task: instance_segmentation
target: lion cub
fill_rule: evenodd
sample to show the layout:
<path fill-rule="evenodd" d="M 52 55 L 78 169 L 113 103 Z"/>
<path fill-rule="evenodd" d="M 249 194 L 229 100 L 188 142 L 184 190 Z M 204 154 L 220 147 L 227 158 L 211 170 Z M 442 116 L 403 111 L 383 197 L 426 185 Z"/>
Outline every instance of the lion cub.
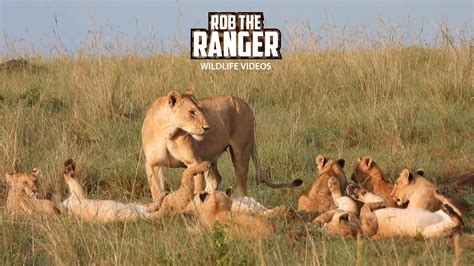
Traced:
<path fill-rule="evenodd" d="M 259 216 L 253 216 L 249 214 L 241 212 L 232 212 L 232 200 L 230 197 L 231 191 L 227 189 L 226 193 L 217 191 L 211 192 L 203 192 L 195 197 L 194 201 L 197 213 L 200 220 L 206 227 L 211 227 L 217 222 L 222 224 L 230 229 L 239 235 L 244 235 L 256 239 L 262 239 L 267 237 L 273 233 L 273 228 L 268 222 Z"/>
<path fill-rule="evenodd" d="M 347 196 L 342 196 L 341 186 L 340 184 L 340 180 L 334 176 L 330 176 L 328 180 L 328 188 L 331 193 L 334 202 L 337 207 L 337 209 L 328 210 L 320 215 L 311 222 L 322 225 L 323 225 L 331 221 L 334 215 L 341 212 L 351 214 L 356 216 L 359 215 L 359 207 L 355 201 L 351 198 Z"/>
<path fill-rule="evenodd" d="M 192 204 L 194 193 L 194 175 L 202 173 L 209 169 L 210 163 L 209 161 L 205 161 L 195 166 L 189 167 L 184 171 L 182 175 L 182 179 L 180 187 L 175 191 L 169 194 L 165 195 L 159 207 L 159 214 L 170 213 L 178 213 L 186 211 L 191 210 L 189 205 Z"/>
<path fill-rule="evenodd" d="M 318 170 L 317 175 L 307 195 L 302 195 L 298 201 L 298 211 L 323 213 L 329 210 L 336 209 L 336 205 L 333 199 L 330 191 L 328 187 L 328 179 L 332 176 L 336 177 L 339 181 L 343 191 L 346 186 L 346 178 L 343 169 L 345 162 L 342 158 L 336 161 L 330 158 L 326 158 L 322 155 L 317 155 L 315 160 Z"/>
<path fill-rule="evenodd" d="M 7 182 L 10 187 L 8 194 L 6 205 L 8 211 L 13 214 L 26 214 L 41 213 L 51 215 L 59 215 L 59 210 L 57 209 L 52 201 L 37 199 L 38 183 L 38 179 L 40 175 L 40 169 L 34 168 L 31 172 L 19 173 L 15 174 L 11 173 L 6 173 L 6 178 Z"/>
<path fill-rule="evenodd" d="M 393 189 L 393 187 L 385 178 L 382 171 L 375 162 L 370 156 L 364 156 L 363 158 L 359 158 L 357 166 L 355 169 L 351 179 L 356 182 L 364 188 L 376 195 L 381 196 L 385 201 L 388 207 L 396 207 L 397 205 L 396 201 L 391 197 L 391 193 Z"/>
<path fill-rule="evenodd" d="M 156 213 L 148 211 L 150 210 L 143 205 L 131 203 L 126 204 L 111 200 L 96 200 L 88 199 L 85 192 L 77 179 L 75 175 L 75 162 L 71 159 L 67 159 L 64 164 L 63 171 L 64 177 L 70 191 L 70 195 L 66 200 L 61 203 L 61 209 L 65 210 L 70 214 L 78 217 L 85 221 L 110 222 L 136 220 L 141 218 L 144 219 L 148 219 L 156 217 Z"/>

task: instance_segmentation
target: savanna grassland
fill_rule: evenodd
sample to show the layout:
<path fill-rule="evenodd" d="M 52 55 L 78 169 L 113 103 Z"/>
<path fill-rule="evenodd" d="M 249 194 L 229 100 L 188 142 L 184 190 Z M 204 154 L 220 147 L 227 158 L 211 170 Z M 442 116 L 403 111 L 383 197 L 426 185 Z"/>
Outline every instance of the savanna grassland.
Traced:
<path fill-rule="evenodd" d="M 190 60 L 187 53 L 158 54 L 144 57 L 131 54 L 119 56 L 30 57 L 26 66 L 0 70 L 0 171 L 2 175 L 16 167 L 24 171 L 39 167 L 42 171 L 40 193 L 55 192 L 64 198 L 67 194 L 61 171 L 61 162 L 70 157 L 78 162 L 78 174 L 91 198 L 109 199 L 148 203 L 151 197 L 145 174 L 140 132 L 147 106 L 156 98 L 174 90 L 181 91 L 192 86 L 198 98 L 219 94 L 236 95 L 248 101 L 256 114 L 257 126 L 256 138 L 261 162 L 279 180 L 304 179 L 303 187 L 287 190 L 275 190 L 256 184 L 252 167 L 249 178 L 249 195 L 270 207 L 285 203 L 295 207 L 298 197 L 308 188 L 315 176 L 314 158 L 318 154 L 346 159 L 345 177 L 350 178 L 358 157 L 371 154 L 392 182 L 403 168 L 424 168 L 429 179 L 438 184 L 451 184 L 458 175 L 474 170 L 474 92 L 472 86 L 472 56 L 468 45 L 454 45 L 448 42 L 444 45 L 404 45 L 390 43 L 373 47 L 344 49 L 327 47 L 316 51 L 306 49 L 283 51 L 284 60 L 272 61 L 272 71 L 201 71 L 198 62 Z M 276 235 L 262 242 L 233 237 L 217 226 L 211 230 L 197 231 L 192 228 L 196 221 L 191 217 L 175 216 L 151 222 L 143 221 L 102 225 L 85 223 L 63 216 L 59 220 L 42 218 L 24 219 L 13 218 L 6 214 L 5 205 L 7 186 L 5 179 L 0 178 L 0 262 L 5 265 L 32 264 L 211 264 L 354 264 L 356 256 L 356 241 L 328 235 L 315 226 L 301 220 L 274 219 Z M 454 252 L 449 240 L 392 239 L 381 241 L 365 241 L 361 251 L 362 265 L 402 265 L 407 263 L 441 265 L 451 264 Z M 220 159 L 219 169 L 224 178 L 221 188 L 236 186 L 230 158 L 227 153 Z M 466 265 L 473 261 L 474 237 L 464 233 L 462 240 L 464 247 L 460 262 Z M 178 187 L 181 168 L 165 171 L 172 189 Z M 473 191 L 468 189 L 463 196 L 474 204 Z M 472 212 L 465 216 L 467 227 L 472 226 Z"/>

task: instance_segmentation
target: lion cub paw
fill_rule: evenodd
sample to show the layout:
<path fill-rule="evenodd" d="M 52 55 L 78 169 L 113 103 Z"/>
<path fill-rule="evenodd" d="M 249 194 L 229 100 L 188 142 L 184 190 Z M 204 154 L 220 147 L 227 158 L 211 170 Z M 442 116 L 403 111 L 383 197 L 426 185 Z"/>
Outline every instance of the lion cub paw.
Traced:
<path fill-rule="evenodd" d="M 210 162 L 208 161 L 204 161 L 194 167 L 195 172 L 199 172 L 197 173 L 203 172 L 209 169 L 210 165 Z"/>
<path fill-rule="evenodd" d="M 67 159 L 64 163 L 63 169 L 63 173 L 69 177 L 74 177 L 76 164 L 75 163 L 72 159 Z"/>

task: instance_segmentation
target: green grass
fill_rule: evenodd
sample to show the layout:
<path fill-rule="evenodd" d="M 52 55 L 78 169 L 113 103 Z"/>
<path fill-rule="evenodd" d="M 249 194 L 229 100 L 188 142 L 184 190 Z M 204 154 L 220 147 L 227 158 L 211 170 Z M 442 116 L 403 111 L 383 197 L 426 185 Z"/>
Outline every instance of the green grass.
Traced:
<path fill-rule="evenodd" d="M 90 197 L 149 202 L 151 197 L 145 174 L 141 144 L 140 129 L 148 103 L 172 90 L 182 91 L 191 86 L 199 98 L 217 94 L 237 95 L 251 104 L 258 122 L 256 135 L 261 162 L 280 180 L 304 179 L 304 187 L 291 190 L 274 190 L 255 183 L 253 169 L 249 179 L 249 194 L 270 207 L 285 203 L 295 206 L 299 195 L 313 182 L 315 170 L 314 159 L 317 154 L 347 159 L 346 176 L 350 177 L 358 157 L 371 154 L 392 182 L 403 168 L 424 168 L 428 177 L 438 184 L 451 183 L 453 177 L 473 170 L 474 146 L 474 123 L 471 55 L 468 47 L 402 47 L 394 45 L 376 49 L 355 49 L 348 51 L 329 49 L 318 52 L 295 51 L 284 53 L 282 61 L 273 61 L 273 70 L 269 72 L 212 72 L 200 71 L 198 62 L 189 60 L 187 54 L 161 55 L 143 58 L 132 55 L 108 58 L 31 58 L 30 63 L 36 67 L 0 72 L 0 169 L 2 173 L 12 170 L 17 159 L 23 171 L 38 167 L 42 170 L 41 192 L 56 191 L 64 197 L 67 193 L 61 172 L 61 162 L 70 157 L 78 162 L 78 172 Z M 357 242 L 323 234 L 318 228 L 301 221 L 275 220 L 277 234 L 261 243 L 227 235 L 218 228 L 196 231 L 193 218 L 177 216 L 158 221 L 100 225 L 83 223 L 67 217 L 58 220 L 40 218 L 32 220 L 14 219 L 5 214 L 6 182 L 2 177 L 0 184 L 1 205 L 0 210 L 0 261 L 5 264 L 210 264 L 354 264 Z M 453 252 L 448 240 L 394 239 L 382 241 L 366 241 L 362 253 L 362 263 L 367 265 L 418 264 L 446 265 L 451 263 Z M 226 153 L 220 160 L 219 168 L 224 178 L 221 188 L 236 186 L 230 158 Z M 465 235 L 462 262 L 468 264 L 474 260 L 472 235 Z M 172 187 L 178 187 L 181 169 L 165 171 Z M 470 202 L 474 202 L 473 192 L 469 191 L 465 196 Z M 466 223 L 471 223 L 473 214 L 467 214 Z"/>

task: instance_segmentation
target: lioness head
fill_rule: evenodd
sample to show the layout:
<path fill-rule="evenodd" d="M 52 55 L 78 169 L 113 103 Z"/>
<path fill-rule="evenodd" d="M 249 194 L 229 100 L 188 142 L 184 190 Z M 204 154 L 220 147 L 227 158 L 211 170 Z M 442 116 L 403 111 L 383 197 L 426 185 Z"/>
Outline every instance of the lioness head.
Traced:
<path fill-rule="evenodd" d="M 183 94 L 174 91 L 170 92 L 167 96 L 168 102 L 168 106 L 171 111 L 169 119 L 174 123 L 177 128 L 182 130 L 190 134 L 193 138 L 197 140 L 201 140 L 204 138 L 204 134 L 210 129 L 209 125 L 202 111 L 199 107 L 195 98 L 193 95 L 193 89 L 189 89 Z"/>
<path fill-rule="evenodd" d="M 225 193 L 220 191 L 208 192 L 203 192 L 195 197 L 195 205 L 198 213 L 205 215 L 210 215 L 212 216 L 220 212 L 225 211 L 231 211 L 232 205 L 232 201 L 230 197 L 232 192 L 229 188 Z"/>
<path fill-rule="evenodd" d="M 8 183 L 12 190 L 24 192 L 27 196 L 36 198 L 38 191 L 38 179 L 40 175 L 40 169 L 34 168 L 31 172 L 12 174 L 14 173 L 7 173 L 6 176 L 7 183 Z"/>
<path fill-rule="evenodd" d="M 390 196 L 397 202 L 397 205 L 401 206 L 407 203 L 411 196 L 414 191 L 414 187 L 410 186 L 415 182 L 415 176 L 423 176 L 425 172 L 421 169 L 416 170 L 414 175 L 407 169 L 403 169 L 399 177 L 396 181 Z"/>
<path fill-rule="evenodd" d="M 343 236 L 345 238 L 349 238 L 356 235 L 360 230 L 359 222 L 357 216 L 353 214 L 338 210 L 333 216 L 330 222 L 323 225 L 323 230 L 329 233 Z"/>

